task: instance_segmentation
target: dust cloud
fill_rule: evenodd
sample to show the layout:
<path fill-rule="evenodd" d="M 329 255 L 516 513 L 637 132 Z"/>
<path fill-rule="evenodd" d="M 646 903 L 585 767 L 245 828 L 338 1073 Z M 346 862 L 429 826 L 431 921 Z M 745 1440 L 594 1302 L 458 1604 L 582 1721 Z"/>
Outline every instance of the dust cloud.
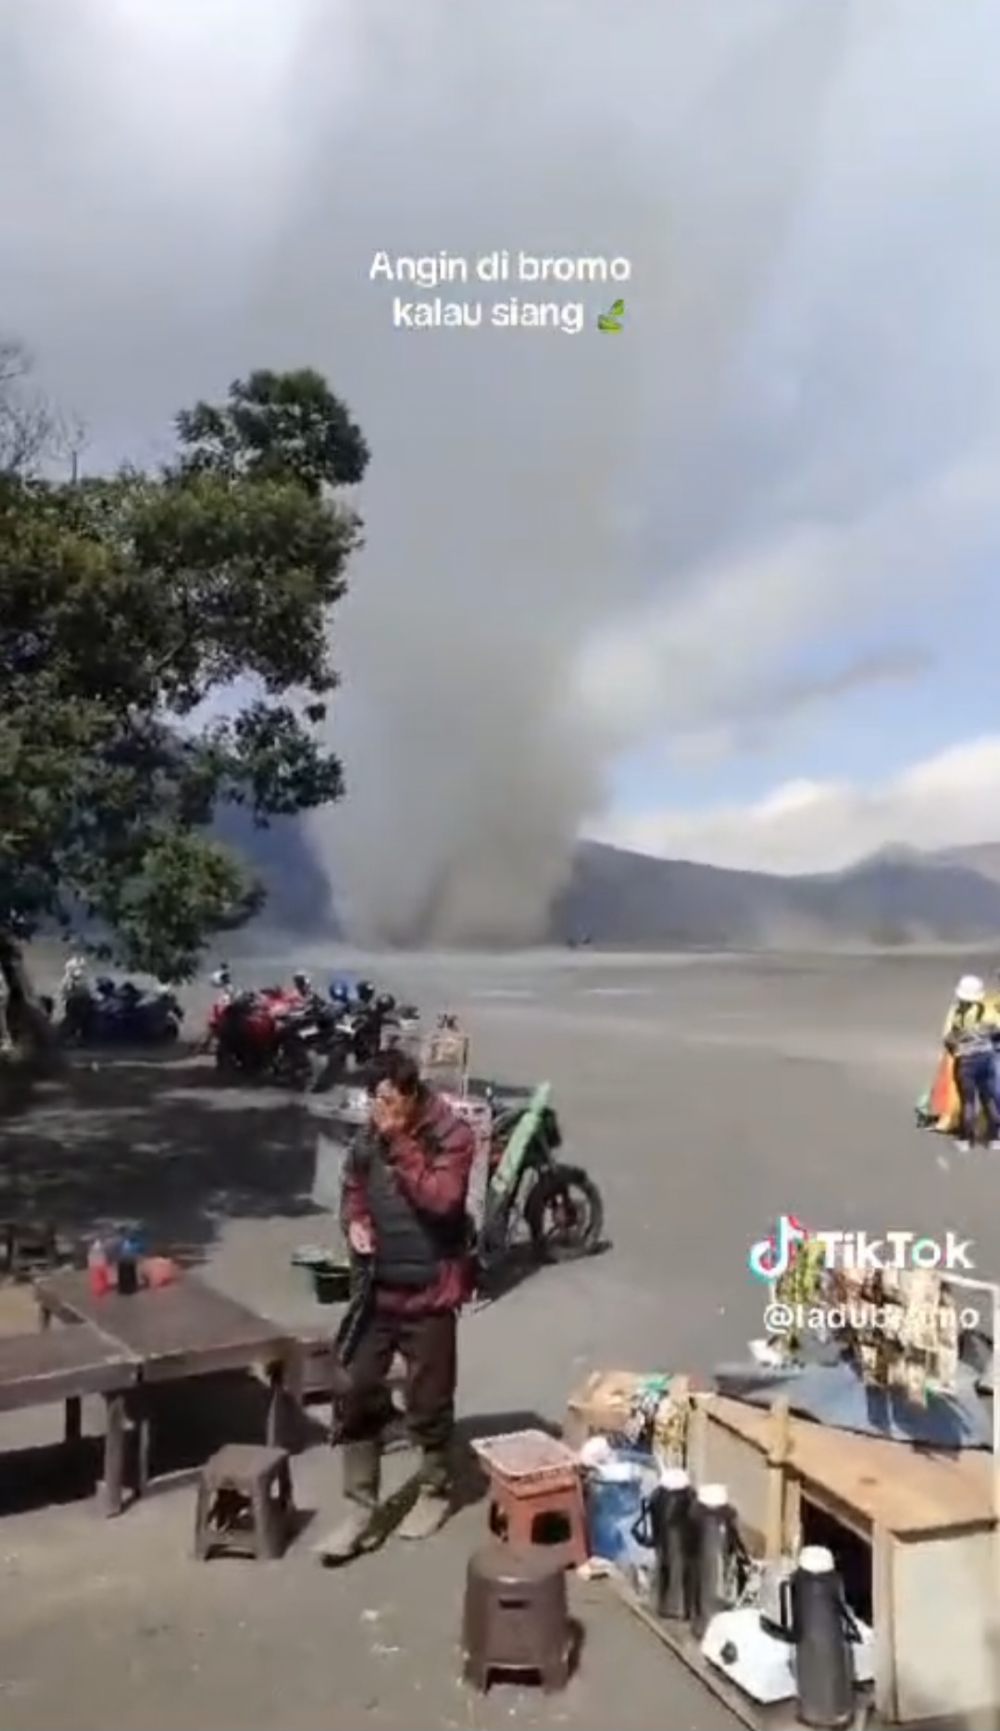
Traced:
<path fill-rule="evenodd" d="M 324 76 L 344 50 L 336 26 L 317 15 L 302 52 L 313 100 L 302 95 L 303 156 L 283 247 L 288 298 L 308 270 L 358 306 L 355 338 L 336 367 L 369 430 L 375 458 L 361 501 L 369 538 L 336 629 L 345 682 L 333 719 L 349 773 L 349 801 L 311 826 L 354 935 L 368 942 L 525 942 L 540 934 L 582 824 L 604 804 L 609 766 L 632 732 L 594 702 L 578 673 L 588 647 L 669 576 L 706 503 L 699 446 L 710 437 L 728 367 L 773 272 L 810 171 L 827 91 L 841 54 L 837 9 L 753 7 L 755 25 L 718 32 L 679 8 L 619 7 L 610 33 L 606 14 L 561 4 L 403 8 L 370 0 L 350 12 L 346 102 L 323 100 Z M 631 259 L 625 334 L 567 340 L 530 333 L 386 333 L 382 298 L 349 279 L 378 250 L 475 252 L 500 246 L 556 255 L 623 254 Z M 309 353 L 323 338 L 319 321 L 304 340 Z M 662 546 L 649 542 L 650 498 Z"/>
<path fill-rule="evenodd" d="M 89 464 L 165 457 L 170 414 L 256 366 L 318 365 L 364 427 L 374 455 L 359 501 L 368 535 L 333 627 L 341 683 L 330 722 L 347 770 L 348 799 L 308 825 L 341 914 L 359 941 L 504 943 L 531 940 L 541 929 L 581 828 L 604 808 L 615 757 L 655 727 L 678 661 L 669 638 L 645 666 L 629 697 L 599 651 L 651 607 L 696 594 L 699 566 L 725 539 L 746 472 L 725 441 L 727 387 L 803 211 L 856 14 L 853 4 L 813 6 L 798 0 L 716 0 L 712 7 L 560 0 L 176 0 L 161 9 L 112 0 L 51 0 L 43 9 L 0 4 L 0 158 L 19 165 L 5 181 L 0 240 L 5 322 L 43 359 L 47 383 L 90 422 Z M 502 247 L 548 256 L 626 256 L 631 262 L 624 332 L 394 331 L 369 269 L 374 254 L 474 253 Z M 606 310 L 595 288 L 587 318 Z"/>

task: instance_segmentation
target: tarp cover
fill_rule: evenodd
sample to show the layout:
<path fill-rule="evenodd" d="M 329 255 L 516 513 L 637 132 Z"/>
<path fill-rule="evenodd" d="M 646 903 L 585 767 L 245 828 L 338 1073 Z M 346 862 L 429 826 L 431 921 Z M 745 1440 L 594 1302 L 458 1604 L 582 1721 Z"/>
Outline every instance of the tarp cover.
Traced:
<path fill-rule="evenodd" d="M 992 1445 L 991 1426 L 988 1410 L 976 1392 L 974 1371 L 960 1364 L 957 1391 L 951 1396 L 928 1394 L 927 1407 L 908 1401 L 902 1391 L 867 1386 L 848 1362 L 833 1364 L 810 1364 L 770 1369 L 751 1364 L 721 1365 L 713 1377 L 719 1393 L 769 1410 L 779 1398 L 787 1398 L 791 1413 L 845 1431 L 944 1449 L 971 1448 L 989 1449 Z"/>

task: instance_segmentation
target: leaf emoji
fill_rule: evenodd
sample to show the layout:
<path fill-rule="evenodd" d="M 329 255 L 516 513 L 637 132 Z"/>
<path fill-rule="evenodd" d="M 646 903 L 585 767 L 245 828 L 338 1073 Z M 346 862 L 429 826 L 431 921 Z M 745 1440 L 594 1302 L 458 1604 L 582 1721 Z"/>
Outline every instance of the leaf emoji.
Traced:
<path fill-rule="evenodd" d="M 621 324 L 615 319 L 607 315 L 599 315 L 597 321 L 599 331 L 620 332 L 622 329 Z"/>
<path fill-rule="evenodd" d="M 614 317 L 621 317 L 625 311 L 625 303 L 623 299 L 618 299 L 613 304 L 610 310 L 610 315 Z"/>

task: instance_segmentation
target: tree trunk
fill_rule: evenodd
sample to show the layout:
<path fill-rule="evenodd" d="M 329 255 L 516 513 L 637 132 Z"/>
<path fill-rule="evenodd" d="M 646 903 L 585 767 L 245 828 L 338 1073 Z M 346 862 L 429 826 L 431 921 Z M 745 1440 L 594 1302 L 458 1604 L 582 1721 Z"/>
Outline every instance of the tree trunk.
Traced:
<path fill-rule="evenodd" d="M 6 986 L 5 1012 L 9 1034 L 21 1057 L 31 1064 L 48 1065 L 54 1060 L 56 1048 L 52 1024 L 36 994 L 21 945 L 9 932 L 0 929 L 0 967 Z"/>

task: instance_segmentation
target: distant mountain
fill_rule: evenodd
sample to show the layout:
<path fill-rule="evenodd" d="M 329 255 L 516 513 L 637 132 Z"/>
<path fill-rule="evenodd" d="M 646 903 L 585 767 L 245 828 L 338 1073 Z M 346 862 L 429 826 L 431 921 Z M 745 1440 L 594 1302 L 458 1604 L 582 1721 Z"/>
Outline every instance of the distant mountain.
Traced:
<path fill-rule="evenodd" d="M 987 843 L 963 848 L 944 850 L 933 856 L 950 864 L 961 865 L 992 881 L 1000 883 L 1000 843 L 994 844 Z"/>
<path fill-rule="evenodd" d="M 819 948 L 844 942 L 895 945 L 936 942 L 958 944 L 1000 941 L 1000 844 L 930 853 L 904 847 L 888 847 L 846 871 L 790 877 L 720 868 L 696 862 L 655 858 L 588 841 L 577 847 L 566 886 L 552 904 L 547 941 L 559 943 L 586 935 L 596 945 L 656 948 Z M 259 924 L 272 931 L 324 940 L 341 936 L 329 883 L 315 860 L 300 820 L 282 819 L 260 830 L 241 812 L 229 808 L 218 823 L 219 837 L 244 855 L 268 888 L 268 902 Z"/>
<path fill-rule="evenodd" d="M 552 938 L 559 939 L 587 934 L 594 943 L 657 947 L 794 947 L 842 942 L 866 942 L 889 945 L 913 942 L 971 943 L 1000 937 L 1000 864 L 996 880 L 957 861 L 904 849 L 888 849 L 848 870 L 834 873 L 789 877 L 724 869 L 692 862 L 655 859 L 587 841 L 578 848 L 570 880 L 553 907 Z"/>

